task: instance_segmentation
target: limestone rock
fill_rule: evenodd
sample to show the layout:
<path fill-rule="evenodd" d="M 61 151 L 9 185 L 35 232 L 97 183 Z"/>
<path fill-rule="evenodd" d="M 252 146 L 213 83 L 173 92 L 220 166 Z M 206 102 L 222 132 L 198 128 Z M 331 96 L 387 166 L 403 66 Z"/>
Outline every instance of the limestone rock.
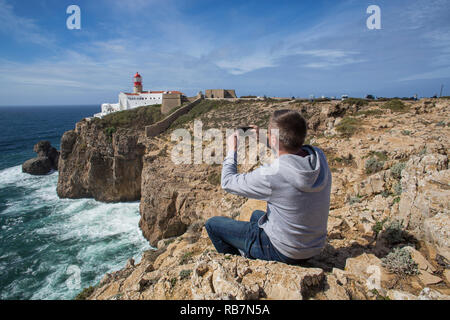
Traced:
<path fill-rule="evenodd" d="M 396 290 L 389 290 L 387 293 L 387 297 L 391 300 L 418 300 L 418 297 L 410 293 L 402 291 Z"/>
<path fill-rule="evenodd" d="M 76 142 L 78 136 L 76 132 L 73 130 L 71 130 L 64 133 L 61 139 L 61 155 L 62 159 L 66 160 L 71 153 L 72 153 L 73 147 Z"/>
<path fill-rule="evenodd" d="M 52 169 L 52 164 L 49 158 L 47 157 L 38 157 L 26 161 L 22 166 L 22 171 L 29 174 L 34 175 L 45 175 L 49 173 Z"/>
<path fill-rule="evenodd" d="M 436 290 L 426 287 L 420 292 L 419 296 L 419 300 L 450 300 L 450 296 L 448 295 L 443 294 Z"/>
<path fill-rule="evenodd" d="M 446 281 L 450 283 L 450 269 L 446 269 L 443 273 L 444 277 L 445 277 Z"/>
<path fill-rule="evenodd" d="M 359 184 L 359 188 L 356 188 L 356 194 L 365 195 L 369 195 L 378 194 L 384 191 L 385 189 L 385 176 L 386 172 L 380 172 L 370 176 Z"/>
<path fill-rule="evenodd" d="M 407 250 L 408 250 L 410 254 L 412 259 L 417 263 L 419 269 L 425 271 L 432 272 L 436 271 L 436 269 L 431 263 L 427 261 L 423 255 L 420 252 L 409 246 L 403 248 Z"/>
<path fill-rule="evenodd" d="M 439 213 L 433 217 L 425 219 L 424 224 L 424 235 L 428 241 L 429 241 L 437 247 L 438 252 L 448 260 L 450 260 L 450 213 Z"/>
<path fill-rule="evenodd" d="M 253 199 L 250 199 L 241 207 L 240 214 L 237 219 L 241 221 L 250 221 L 251 216 L 254 211 L 256 210 L 260 210 L 266 212 L 267 210 L 267 203 L 264 201 L 257 200 Z"/>
<path fill-rule="evenodd" d="M 33 151 L 37 153 L 39 158 L 40 157 L 48 157 L 51 161 L 53 166 L 57 168 L 58 159 L 59 155 L 58 151 L 53 147 L 51 145 L 49 141 L 40 141 L 34 146 Z"/>
<path fill-rule="evenodd" d="M 159 240 L 157 244 L 157 248 L 160 249 L 164 248 L 165 247 L 176 239 L 176 237 L 170 237 L 172 238 L 163 239 Z"/>
<path fill-rule="evenodd" d="M 421 270 L 419 276 L 418 276 L 421 282 L 426 286 L 436 284 L 442 282 L 442 279 L 436 276 L 435 276 L 428 272 L 423 270 Z"/>
<path fill-rule="evenodd" d="M 245 199 L 224 192 L 218 184 L 214 185 L 210 183 L 212 177 L 220 178 L 220 167 L 213 167 L 206 164 L 196 165 L 192 164 L 186 165 L 176 165 L 171 163 L 170 154 L 163 157 L 144 157 L 142 173 L 142 194 L 140 204 L 140 210 L 141 218 L 139 224 L 144 236 L 155 246 L 159 240 L 181 235 L 187 230 L 188 226 L 198 221 L 205 221 L 212 216 L 224 216 L 233 217 L 239 215 L 239 210 Z"/>
<path fill-rule="evenodd" d="M 51 145 L 49 141 L 40 141 L 34 146 L 33 150 L 37 153 L 38 157 L 29 160 L 25 162 L 22 166 L 22 171 L 29 174 L 36 175 L 45 175 L 49 173 L 53 170 L 58 170 L 59 152 L 53 147 Z"/>
<path fill-rule="evenodd" d="M 130 263 L 123 269 L 104 278 L 89 299 L 95 299 L 239 299 L 307 299 L 314 296 L 323 287 L 324 273 L 322 269 L 291 266 L 281 263 L 247 259 L 240 256 L 223 255 L 204 249 L 211 246 L 202 238 L 196 244 L 189 244 L 184 240 L 174 242 L 164 249 L 163 253 L 155 258 L 144 254 L 140 263 L 136 265 Z M 197 252 L 203 250 L 201 254 L 196 254 L 194 260 L 179 264 L 184 252 Z M 342 290 L 328 291 L 331 298 L 331 293 L 344 295 Z"/>
<path fill-rule="evenodd" d="M 289 266 L 282 263 L 262 261 L 260 260 L 249 260 L 239 256 L 233 256 L 229 257 L 216 254 L 208 254 L 202 256 L 197 262 L 193 272 L 192 283 L 192 292 L 194 299 L 257 299 L 261 298 L 289 300 L 300 300 L 309 297 L 320 285 L 324 279 L 324 274 L 322 269 L 314 268 L 306 268 L 295 266 Z"/>
<path fill-rule="evenodd" d="M 399 216 L 413 233 L 420 238 L 425 238 L 429 241 L 433 241 L 431 234 L 426 235 L 424 231 L 424 223 L 425 219 L 429 219 L 441 213 L 440 217 L 445 219 L 450 213 L 450 204 L 447 200 L 450 196 L 450 190 L 449 186 L 450 176 L 450 170 L 448 170 L 448 157 L 440 154 L 429 154 L 424 156 L 413 156 L 407 163 L 405 168 L 402 172 L 402 176 L 401 183 L 403 191 L 399 205 Z M 441 232 L 448 232 L 448 224 Z M 442 241 L 446 241 L 444 236 Z"/>
<path fill-rule="evenodd" d="M 327 229 L 328 233 L 328 238 L 331 239 L 341 239 L 343 236 L 341 232 L 341 228 L 343 224 L 343 220 L 339 218 L 333 217 L 335 216 L 330 216 L 328 219 Z"/>
<path fill-rule="evenodd" d="M 363 278 L 366 285 L 369 290 L 374 289 L 379 289 L 389 287 L 391 282 L 394 278 L 394 276 L 388 273 L 382 266 L 381 260 L 372 254 L 367 254 L 365 253 L 357 257 L 347 259 L 345 267 L 345 271 L 358 277 L 362 280 Z"/>
<path fill-rule="evenodd" d="M 245 199 L 224 193 L 220 187 L 220 165 L 175 165 L 171 160 L 172 143 L 168 132 L 149 140 L 129 131 L 114 133 L 109 141 L 100 128 L 95 129 L 81 121 L 75 130 L 64 134 L 61 145 L 61 158 L 70 167 L 80 166 L 64 178 L 66 188 L 80 188 L 72 193 L 82 194 L 83 186 L 99 187 L 104 185 L 97 176 L 85 180 L 92 166 L 108 179 L 108 185 L 126 185 L 131 180 L 137 181 L 136 175 L 104 170 L 115 166 L 101 165 L 102 161 L 128 161 L 135 150 L 134 137 L 142 151 L 141 185 L 140 225 L 144 235 L 159 251 L 146 252 L 138 264 L 130 264 L 118 271 L 105 276 L 90 299 L 350 299 L 375 299 L 386 296 L 392 299 L 416 299 L 421 291 L 421 298 L 441 298 L 448 290 L 448 272 L 441 273 L 448 265 L 444 257 L 450 258 L 448 250 L 449 182 L 448 156 L 450 127 L 434 125 L 448 117 L 448 101 L 436 101 L 436 107 L 418 117 L 411 112 L 395 113 L 380 108 L 380 102 L 371 102 L 364 110 L 379 110 L 378 114 L 362 113 L 351 116 L 361 120 L 354 135 L 344 141 L 338 136 L 331 135 L 350 109 L 356 111 L 359 106 L 348 106 L 338 102 L 312 104 L 308 102 L 291 101 L 287 103 L 263 101 L 243 104 L 235 103 L 217 108 L 200 117 L 206 127 L 228 128 L 239 125 L 251 115 L 254 121 L 262 120 L 274 110 L 285 108 L 300 110 L 308 119 L 310 143 L 323 149 L 332 168 L 333 181 L 327 243 L 322 252 L 301 267 L 234 256 L 217 254 L 202 225 L 209 217 L 222 215 L 247 222 L 255 209 L 266 210 L 266 202 Z M 382 268 L 380 259 L 393 249 L 392 245 L 373 233 L 389 220 L 403 220 L 409 232 L 418 239 L 423 255 L 411 248 L 413 258 L 418 264 L 423 275 L 404 278 L 388 273 Z M 365 163 L 369 157 L 379 157 L 384 156 L 383 170 L 368 177 L 365 171 Z M 402 172 L 393 175 L 390 168 L 401 162 L 407 164 Z M 436 283 L 437 279 L 429 276 L 439 278 L 439 284 L 432 286 L 440 291 L 423 290 L 425 283 Z M 253 169 L 252 165 L 244 164 L 239 169 L 243 172 Z M 193 122 L 188 122 L 183 126 L 192 132 Z M 411 236 L 407 242 L 417 244 Z M 92 155 L 90 150 L 95 150 L 98 155 Z M 104 194 L 113 194 L 110 188 Z M 402 188 L 400 196 L 398 182 Z M 324 137 L 324 130 L 330 136 Z"/>
<path fill-rule="evenodd" d="M 324 293 L 327 299 L 330 300 L 349 300 L 350 298 L 346 291 L 344 284 L 334 275 L 333 274 L 327 276 L 327 283 L 325 287 Z"/>
<path fill-rule="evenodd" d="M 58 196 L 62 198 L 94 198 L 99 201 L 110 202 L 135 201 L 140 199 L 141 193 L 142 158 L 146 147 L 139 142 L 139 137 L 144 134 L 138 130 L 120 128 L 110 137 L 105 129 L 93 122 L 85 121 L 77 123 L 76 130 L 66 132 L 61 139 L 61 158 L 59 162 L 59 173 L 57 189 Z"/>
<path fill-rule="evenodd" d="M 337 281 L 343 285 L 346 285 L 348 281 L 347 278 L 346 272 L 343 270 L 335 268 L 332 269 L 332 274 L 335 276 Z"/>

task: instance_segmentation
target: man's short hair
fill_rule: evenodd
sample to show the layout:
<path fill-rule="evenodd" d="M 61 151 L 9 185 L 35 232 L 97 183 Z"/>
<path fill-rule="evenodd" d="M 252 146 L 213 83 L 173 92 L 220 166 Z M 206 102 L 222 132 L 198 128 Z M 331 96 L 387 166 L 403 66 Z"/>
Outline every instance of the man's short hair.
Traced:
<path fill-rule="evenodd" d="M 307 133 L 307 125 L 306 121 L 300 113 L 296 111 L 290 110 L 278 110 L 273 113 L 270 119 L 270 126 L 273 128 L 279 129 L 279 141 L 283 148 L 290 152 L 296 152 L 300 150 L 304 143 Z"/>

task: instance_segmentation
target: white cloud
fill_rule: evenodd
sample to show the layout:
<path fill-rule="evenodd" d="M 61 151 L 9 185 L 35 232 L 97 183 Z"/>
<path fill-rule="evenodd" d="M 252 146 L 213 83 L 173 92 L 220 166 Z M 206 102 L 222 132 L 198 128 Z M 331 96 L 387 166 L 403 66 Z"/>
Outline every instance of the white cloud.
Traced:
<path fill-rule="evenodd" d="M 330 30 L 325 28 L 322 22 L 312 26 L 311 30 L 322 29 L 313 37 L 304 36 L 310 32 L 304 29 L 302 36 L 295 32 L 285 34 L 269 33 L 263 37 L 250 40 L 246 43 L 234 44 L 233 34 L 225 34 L 220 38 L 211 30 L 185 16 L 171 1 L 163 2 L 159 8 L 159 14 L 149 10 L 148 23 L 152 32 L 135 32 L 143 27 L 141 19 L 129 21 L 114 38 L 106 40 L 101 40 L 93 34 L 88 37 L 95 40 L 77 43 L 70 49 L 58 48 L 57 55 L 29 62 L 16 62 L 0 60 L 0 94 L 18 96 L 19 91 L 39 99 L 47 96 L 70 95 L 70 92 L 84 92 L 89 93 L 106 92 L 113 100 L 119 91 L 131 90 L 131 75 L 138 70 L 144 77 L 144 87 L 151 89 L 171 89 L 192 90 L 186 94 L 193 94 L 200 90 L 205 90 L 204 85 L 219 86 L 229 77 L 233 79 L 264 68 L 283 67 L 283 59 L 303 55 L 298 64 L 311 68 L 329 68 L 346 63 L 354 63 L 353 57 L 358 52 L 339 49 L 324 49 L 318 45 L 311 47 L 310 43 L 321 39 L 321 35 L 329 34 Z M 119 12 L 117 17 L 122 19 L 123 9 L 136 14 L 159 1 L 124 1 L 114 0 L 111 5 Z M 10 6 L 1 0 L 3 10 L 8 13 L 9 20 L 17 20 L 24 24 L 27 37 L 37 40 L 42 32 L 33 21 L 15 16 Z M 169 16 L 161 15 L 164 11 Z M 167 17 L 171 18 L 168 24 Z"/>
<path fill-rule="evenodd" d="M 271 67 L 275 67 L 276 65 L 273 58 L 262 54 L 257 54 L 238 58 L 231 60 L 228 59 L 215 62 L 217 66 L 227 71 L 233 75 L 239 75 L 264 68 Z"/>
<path fill-rule="evenodd" d="M 41 30 L 34 20 L 18 16 L 14 12 L 13 7 L 6 2 L 6 0 L 0 0 L 0 32 L 6 35 L 10 36 L 15 40 L 19 42 L 29 42 L 40 45 L 46 46 L 50 45 L 54 43 L 54 39 L 48 34 Z"/>
<path fill-rule="evenodd" d="M 402 78 L 398 81 L 407 81 L 420 80 L 441 79 L 450 79 L 450 67 L 446 67 L 426 72 L 417 74 Z"/>
<path fill-rule="evenodd" d="M 414 1 L 408 1 L 402 5 L 397 8 L 397 13 L 393 18 L 404 22 L 406 22 L 402 24 L 403 28 L 416 29 L 420 29 L 427 28 L 431 25 L 441 19 L 438 18 L 448 19 L 448 7 L 449 3 L 448 0 L 416 0 Z"/>
<path fill-rule="evenodd" d="M 399 28 L 393 33 L 383 29 L 379 34 L 365 31 L 365 10 L 361 10 L 361 16 L 355 18 L 355 10 L 345 11 L 340 4 L 326 11 L 317 22 L 312 19 L 310 26 L 301 29 L 269 30 L 257 37 L 248 36 L 264 21 L 254 21 L 251 16 L 244 18 L 238 12 L 235 21 L 249 21 L 240 30 L 227 30 L 219 32 L 202 21 L 186 15 L 182 7 L 169 0 L 109 0 L 104 2 L 112 9 L 100 30 L 82 30 L 82 41 L 74 41 L 69 48 L 61 48 L 42 31 L 35 21 L 17 16 L 5 0 L 0 0 L 0 32 L 6 32 L 16 39 L 37 44 L 50 43 L 53 49 L 51 56 L 29 61 L 12 61 L 0 60 L 0 95 L 5 96 L 6 104 L 9 96 L 15 96 L 14 101 L 22 96 L 32 96 L 41 99 L 51 95 L 72 96 L 76 101 L 81 91 L 92 97 L 99 92 L 113 101 L 120 90 L 131 90 L 131 76 L 137 71 L 144 75 L 144 87 L 151 89 L 174 89 L 189 90 L 188 94 L 194 94 L 206 86 L 217 87 L 233 85 L 254 88 L 264 94 L 266 89 L 278 88 L 295 91 L 291 83 L 311 82 L 301 86 L 328 86 L 337 91 L 344 83 L 336 83 L 333 69 L 345 65 L 352 75 L 339 74 L 347 79 L 346 87 L 359 86 L 375 78 L 368 86 L 382 79 L 399 79 L 403 81 L 419 79 L 435 79 L 449 73 L 450 50 L 449 33 L 443 33 L 439 24 L 417 33 L 417 41 L 428 50 L 426 54 L 416 53 L 415 48 L 419 46 Z M 410 75 L 415 58 L 429 56 L 428 60 L 417 67 L 416 74 Z M 404 25 L 408 19 L 395 16 L 397 25 Z M 101 33 L 108 28 L 115 29 L 106 36 Z M 283 73 L 283 77 L 272 77 L 271 72 Z M 331 72 L 315 72 L 307 69 L 318 69 Z M 363 62 L 370 62 L 365 65 L 355 65 Z M 294 74 L 293 69 L 303 69 Z M 157 5 L 159 10 L 152 10 Z"/>
<path fill-rule="evenodd" d="M 157 7 L 161 9 L 162 6 L 169 3 L 169 0 L 107 0 L 106 3 L 110 6 L 116 7 L 119 10 L 124 10 L 138 12 L 142 12 L 142 10 L 147 9 L 150 7 Z"/>
<path fill-rule="evenodd" d="M 310 55 L 316 57 L 332 59 L 344 58 L 350 55 L 358 54 L 358 52 L 339 50 L 332 49 L 330 50 L 323 49 L 319 50 L 312 50 L 300 51 L 299 54 Z"/>
<path fill-rule="evenodd" d="M 303 56 L 301 59 L 297 59 L 298 61 L 297 65 L 309 68 L 317 68 L 326 69 L 344 65 L 359 63 L 366 61 L 365 59 L 352 58 L 360 53 L 353 51 L 346 51 L 339 49 L 327 49 L 303 50 L 296 48 L 294 49 L 285 49 L 277 51 L 267 50 L 264 53 L 263 49 L 256 53 L 240 56 L 237 52 L 234 57 L 227 57 L 217 61 L 216 65 L 234 75 L 239 75 L 269 67 L 276 67 L 282 65 L 282 60 L 285 58 Z"/>

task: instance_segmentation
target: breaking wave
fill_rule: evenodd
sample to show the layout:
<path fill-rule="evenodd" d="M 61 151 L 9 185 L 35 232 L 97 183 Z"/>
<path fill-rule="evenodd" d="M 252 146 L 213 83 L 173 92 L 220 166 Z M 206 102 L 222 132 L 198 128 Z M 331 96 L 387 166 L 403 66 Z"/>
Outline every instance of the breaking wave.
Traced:
<path fill-rule="evenodd" d="M 0 170 L 0 226 L 1 230 L 0 245 L 0 299 L 72 299 L 85 287 L 98 283 L 105 273 L 123 268 L 127 260 L 131 257 L 138 261 L 143 251 L 151 248 L 138 227 L 139 215 L 139 202 L 129 203 L 106 204 L 90 199 L 71 200 L 57 198 L 56 189 L 58 176 L 57 172 L 44 176 L 32 176 L 21 172 L 21 166 Z"/>

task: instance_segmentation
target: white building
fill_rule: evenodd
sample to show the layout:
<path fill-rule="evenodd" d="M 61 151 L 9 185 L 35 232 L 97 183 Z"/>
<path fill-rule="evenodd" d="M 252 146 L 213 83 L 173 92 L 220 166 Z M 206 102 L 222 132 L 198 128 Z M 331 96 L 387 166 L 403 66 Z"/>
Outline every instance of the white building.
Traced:
<path fill-rule="evenodd" d="M 94 115 L 96 117 L 100 118 L 106 115 L 114 112 L 127 110 L 144 106 L 159 104 L 163 104 L 163 95 L 168 94 L 184 94 L 178 91 L 152 91 L 142 92 L 142 78 L 137 72 L 134 78 L 134 88 L 133 93 L 125 93 L 121 92 L 119 95 L 119 102 L 114 104 L 107 103 L 101 104 L 101 112 Z"/>

